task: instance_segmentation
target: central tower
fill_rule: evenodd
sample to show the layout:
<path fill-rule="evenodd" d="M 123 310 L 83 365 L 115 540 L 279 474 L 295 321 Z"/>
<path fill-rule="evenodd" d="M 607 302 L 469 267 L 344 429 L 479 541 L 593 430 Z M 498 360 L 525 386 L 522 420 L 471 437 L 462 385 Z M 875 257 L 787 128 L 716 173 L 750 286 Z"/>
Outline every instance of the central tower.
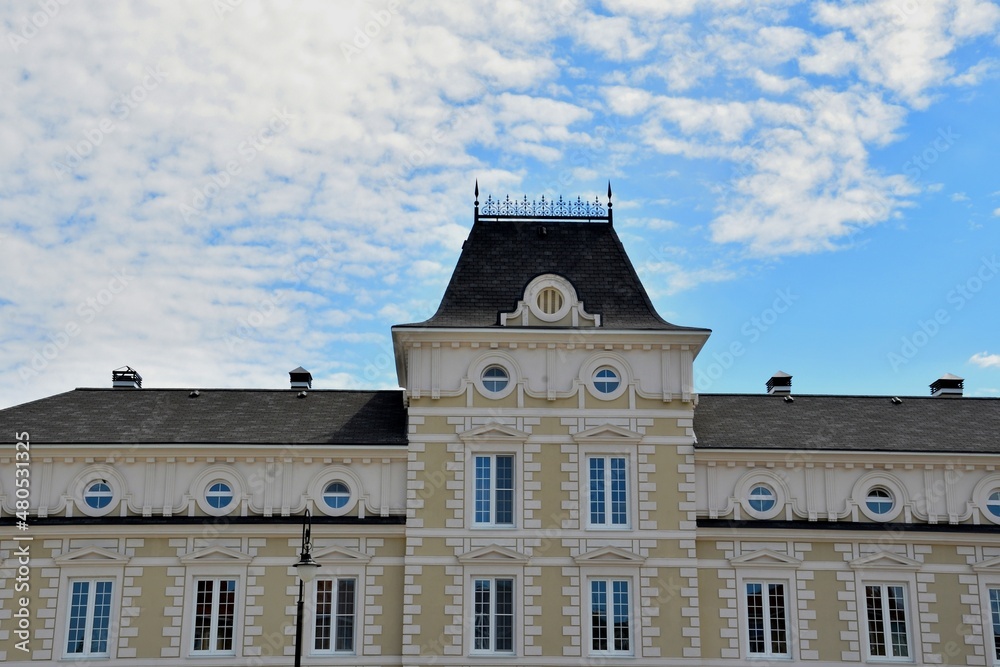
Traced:
<path fill-rule="evenodd" d="M 480 207 L 477 184 L 474 224 L 437 312 L 425 322 L 392 327 L 397 371 L 409 405 L 409 458 L 403 654 L 419 665 L 433 656 L 438 664 L 463 664 L 477 656 L 558 658 L 572 664 L 587 656 L 690 657 L 698 651 L 697 626 L 688 627 L 684 608 L 697 608 L 697 587 L 682 581 L 684 560 L 694 561 L 693 362 L 711 331 L 671 324 L 657 315 L 614 229 L 610 185 L 606 205 L 596 201 L 487 199 Z"/>

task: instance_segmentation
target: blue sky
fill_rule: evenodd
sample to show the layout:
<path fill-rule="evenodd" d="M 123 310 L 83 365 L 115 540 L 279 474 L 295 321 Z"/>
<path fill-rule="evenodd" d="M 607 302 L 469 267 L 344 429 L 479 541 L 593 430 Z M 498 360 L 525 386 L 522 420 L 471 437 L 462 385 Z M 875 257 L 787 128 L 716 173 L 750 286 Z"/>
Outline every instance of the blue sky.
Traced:
<path fill-rule="evenodd" d="M 597 196 L 612 182 L 617 229 L 661 315 L 675 323 L 714 329 L 695 369 L 699 392 L 759 392 L 776 369 L 791 373 L 798 393 L 925 395 L 930 382 L 946 372 L 966 377 L 966 395 L 1000 396 L 1000 126 L 1000 6 L 978 0 L 885 0 L 865 3 L 624 0 L 528 2 L 361 2 L 270 4 L 243 2 L 77 3 L 5 2 L 0 19 L 0 407 L 83 386 L 110 387 L 110 370 L 128 364 L 141 372 L 148 387 L 286 387 L 288 371 L 301 364 L 313 372 L 316 388 L 396 387 L 389 327 L 433 314 L 472 222 L 473 183 L 493 196 Z"/>

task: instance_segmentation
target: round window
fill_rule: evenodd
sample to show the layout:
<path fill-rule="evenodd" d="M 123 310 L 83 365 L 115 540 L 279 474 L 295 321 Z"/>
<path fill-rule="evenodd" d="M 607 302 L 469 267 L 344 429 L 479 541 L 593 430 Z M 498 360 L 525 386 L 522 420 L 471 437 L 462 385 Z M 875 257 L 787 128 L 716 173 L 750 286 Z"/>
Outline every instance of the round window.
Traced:
<path fill-rule="evenodd" d="M 894 508 L 894 500 L 891 492 L 883 487 L 874 487 L 868 491 L 865 502 L 868 509 L 875 514 L 882 515 L 889 513 Z"/>
<path fill-rule="evenodd" d="M 594 379 L 594 388 L 599 392 L 605 394 L 611 394 L 617 390 L 621 382 L 618 374 L 615 370 L 608 367 L 602 367 L 595 372 Z"/>
<path fill-rule="evenodd" d="M 231 487 L 226 483 L 221 481 L 217 481 L 210 486 L 206 493 L 206 499 L 209 505 L 215 509 L 221 509 L 229 505 L 233 499 L 233 492 Z"/>
<path fill-rule="evenodd" d="M 94 509 L 102 509 L 108 506 L 113 500 L 113 492 L 111 488 L 105 481 L 101 480 L 88 486 L 84 494 L 84 499 L 87 505 Z"/>
<path fill-rule="evenodd" d="M 485 369 L 482 375 L 482 382 L 483 386 L 488 392 L 495 393 L 503 391 L 509 385 L 509 376 L 507 370 L 499 366 L 493 365 Z"/>
<path fill-rule="evenodd" d="M 327 506 L 333 509 L 339 509 L 345 507 L 352 496 L 349 487 L 345 484 L 336 480 L 326 486 L 323 493 L 323 499 Z"/>
<path fill-rule="evenodd" d="M 1000 490 L 996 490 L 990 494 L 987 500 L 987 511 L 995 517 L 1000 518 Z"/>
<path fill-rule="evenodd" d="M 768 512 L 774 508 L 776 501 L 774 491 L 769 487 L 762 484 L 757 484 L 750 490 L 748 501 L 751 508 L 756 511 L 763 513 Z"/>

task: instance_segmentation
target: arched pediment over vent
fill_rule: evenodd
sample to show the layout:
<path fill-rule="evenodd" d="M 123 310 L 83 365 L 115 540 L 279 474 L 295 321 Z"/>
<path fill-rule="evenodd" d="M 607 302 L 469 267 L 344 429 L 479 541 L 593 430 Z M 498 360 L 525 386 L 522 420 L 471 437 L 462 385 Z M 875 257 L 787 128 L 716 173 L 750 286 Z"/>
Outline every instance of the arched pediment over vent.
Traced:
<path fill-rule="evenodd" d="M 587 312 L 582 301 L 578 298 L 576 290 L 570 281 L 556 274 L 542 274 L 530 281 L 525 289 L 522 297 L 513 311 L 499 313 L 500 326 L 517 327 L 565 327 L 584 328 L 601 326 L 601 315 Z"/>

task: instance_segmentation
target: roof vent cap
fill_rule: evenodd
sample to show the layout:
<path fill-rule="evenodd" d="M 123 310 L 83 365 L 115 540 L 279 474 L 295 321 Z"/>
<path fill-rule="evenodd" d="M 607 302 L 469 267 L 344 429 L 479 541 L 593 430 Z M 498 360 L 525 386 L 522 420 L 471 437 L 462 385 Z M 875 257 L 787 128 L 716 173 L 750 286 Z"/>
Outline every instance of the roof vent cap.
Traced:
<path fill-rule="evenodd" d="M 945 397 L 958 398 L 963 397 L 964 379 L 949 373 L 946 373 L 930 385 L 931 396 L 936 397 Z"/>
<path fill-rule="evenodd" d="M 777 395 L 787 395 L 791 393 L 792 380 L 792 376 L 779 370 L 767 381 L 766 385 L 767 393 Z"/>
<path fill-rule="evenodd" d="M 903 402 L 901 398 L 895 396 L 890 399 L 892 403 L 892 404 L 897 405 L 901 404 Z"/>
<path fill-rule="evenodd" d="M 129 366 L 125 366 L 112 371 L 112 376 L 113 388 L 141 389 L 142 378 L 140 374 Z"/>
<path fill-rule="evenodd" d="M 311 389 L 312 380 L 312 376 L 310 372 L 300 366 L 289 372 L 291 389 Z"/>

